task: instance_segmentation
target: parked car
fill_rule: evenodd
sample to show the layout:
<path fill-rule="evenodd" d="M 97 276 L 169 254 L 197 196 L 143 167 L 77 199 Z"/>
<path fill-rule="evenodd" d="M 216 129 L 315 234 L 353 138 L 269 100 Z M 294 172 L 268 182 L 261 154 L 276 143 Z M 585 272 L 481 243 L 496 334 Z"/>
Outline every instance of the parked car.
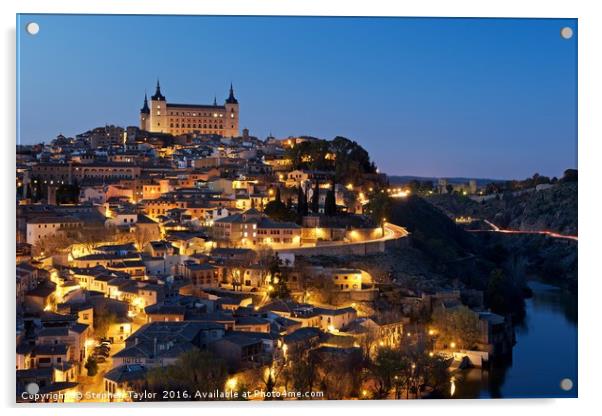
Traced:
<path fill-rule="evenodd" d="M 101 355 L 107 357 L 110 355 L 110 351 L 102 349 L 98 349 L 100 350 L 95 350 L 93 354 L 96 355 Z"/>

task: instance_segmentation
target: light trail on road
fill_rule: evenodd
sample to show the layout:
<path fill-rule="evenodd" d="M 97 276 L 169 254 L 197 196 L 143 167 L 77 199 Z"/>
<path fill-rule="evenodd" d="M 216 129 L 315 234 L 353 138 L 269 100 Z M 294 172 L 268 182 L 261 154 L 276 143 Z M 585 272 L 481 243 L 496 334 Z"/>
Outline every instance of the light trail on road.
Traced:
<path fill-rule="evenodd" d="M 504 229 L 499 227 L 491 222 L 487 220 L 482 220 L 491 227 L 491 230 L 466 230 L 472 232 L 495 232 L 507 234 L 524 234 L 541 235 L 545 235 L 553 238 L 564 239 L 575 241 L 578 241 L 578 235 L 569 235 L 557 233 L 552 231 L 542 230 L 516 230 Z"/>

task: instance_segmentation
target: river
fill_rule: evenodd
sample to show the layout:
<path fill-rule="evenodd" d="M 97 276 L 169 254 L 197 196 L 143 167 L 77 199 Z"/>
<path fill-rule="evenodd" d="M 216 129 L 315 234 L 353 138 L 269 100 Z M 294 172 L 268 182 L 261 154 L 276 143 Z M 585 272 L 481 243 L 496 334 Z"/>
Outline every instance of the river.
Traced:
<path fill-rule="evenodd" d="M 538 398 L 577 397 L 577 296 L 552 286 L 534 281 L 528 284 L 533 291 L 533 297 L 526 300 L 526 316 L 524 322 L 516 328 L 516 341 L 511 359 L 492 365 L 489 370 L 472 369 L 461 371 L 456 377 L 454 398 Z M 573 388 L 567 392 L 560 387 L 561 380 L 569 378 L 573 383 Z"/>

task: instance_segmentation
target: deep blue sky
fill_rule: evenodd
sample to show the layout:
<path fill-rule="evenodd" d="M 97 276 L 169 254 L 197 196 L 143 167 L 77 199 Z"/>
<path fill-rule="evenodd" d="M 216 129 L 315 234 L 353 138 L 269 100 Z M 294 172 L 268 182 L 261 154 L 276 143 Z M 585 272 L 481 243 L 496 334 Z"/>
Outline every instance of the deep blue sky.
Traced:
<path fill-rule="evenodd" d="M 241 125 L 262 139 L 272 132 L 277 138 L 303 134 L 329 138 L 340 135 L 352 138 L 367 149 L 383 173 L 431 176 L 459 176 L 501 178 L 522 178 L 536 173 L 559 176 L 565 168 L 577 167 L 577 21 L 573 19 L 473 19 L 134 16 L 22 15 L 19 23 L 19 139 L 22 144 L 50 140 L 58 134 L 72 135 L 103 124 L 136 125 L 145 90 L 152 94 L 157 77 L 169 102 L 211 103 L 215 94 L 222 103 L 231 80 L 241 107 Z M 38 36 L 27 35 L 23 28 L 29 20 L 41 24 Z M 572 27 L 576 35 L 568 41 L 559 34 L 564 25 Z"/>

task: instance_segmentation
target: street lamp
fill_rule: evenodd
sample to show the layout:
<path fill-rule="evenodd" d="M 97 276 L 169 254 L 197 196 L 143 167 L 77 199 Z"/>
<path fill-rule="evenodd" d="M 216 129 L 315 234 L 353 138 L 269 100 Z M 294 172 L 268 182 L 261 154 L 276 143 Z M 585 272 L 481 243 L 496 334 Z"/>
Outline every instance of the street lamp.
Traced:
<path fill-rule="evenodd" d="M 227 389 L 233 390 L 235 389 L 237 385 L 237 381 L 236 377 L 232 377 L 227 380 L 226 385 Z"/>

